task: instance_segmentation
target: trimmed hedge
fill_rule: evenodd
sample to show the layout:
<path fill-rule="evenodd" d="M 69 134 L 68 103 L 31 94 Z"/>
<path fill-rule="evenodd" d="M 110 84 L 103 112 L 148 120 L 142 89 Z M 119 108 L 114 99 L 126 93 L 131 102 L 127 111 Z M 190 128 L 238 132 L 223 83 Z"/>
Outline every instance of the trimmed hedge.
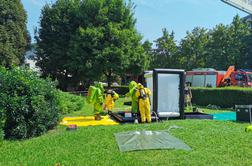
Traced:
<path fill-rule="evenodd" d="M 72 112 L 81 110 L 84 106 L 84 102 L 85 102 L 83 97 L 71 94 L 66 92 L 58 91 L 57 96 L 58 102 L 58 106 L 61 113 L 61 114 L 65 114 L 70 113 Z"/>
<path fill-rule="evenodd" d="M 4 135 L 3 130 L 4 129 L 0 128 L 0 147 L 2 144 L 3 139 Z M 1 127 L 1 126 L 0 125 L 0 127 Z"/>
<path fill-rule="evenodd" d="M 4 110 L 0 109 L 0 146 L 4 137 L 4 133 L 3 129 L 4 123 Z"/>
<path fill-rule="evenodd" d="M 3 117 L 2 112 L 4 112 L 0 110 L 0 146 L 1 146 L 3 138 L 4 138 L 3 124 Z"/>
<path fill-rule="evenodd" d="M 193 104 L 195 104 L 201 106 L 206 106 L 210 104 L 219 106 L 223 108 L 228 108 L 233 107 L 236 105 L 248 105 L 252 104 L 252 88 L 231 87 L 226 87 L 228 88 L 192 88 L 192 96 L 193 96 L 192 100 Z"/>
<path fill-rule="evenodd" d="M 48 79 L 40 79 L 38 75 L 30 70 L 24 69 L 15 68 L 10 70 L 6 70 L 5 68 L 0 68 L 0 110 L 3 110 L 3 118 L 4 127 L 3 125 L 4 133 L 6 138 L 22 139 L 31 137 L 38 136 L 44 133 L 48 130 L 53 128 L 58 123 L 59 117 L 59 111 L 57 105 L 57 91 L 55 87 L 55 83 Z"/>

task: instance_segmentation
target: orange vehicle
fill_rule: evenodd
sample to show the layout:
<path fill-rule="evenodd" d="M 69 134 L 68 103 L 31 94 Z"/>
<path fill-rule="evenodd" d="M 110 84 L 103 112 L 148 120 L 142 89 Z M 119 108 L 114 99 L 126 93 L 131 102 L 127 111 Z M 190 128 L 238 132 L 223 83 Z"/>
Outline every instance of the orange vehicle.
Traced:
<path fill-rule="evenodd" d="M 235 70 L 235 66 L 230 66 L 227 71 L 224 75 L 220 82 L 218 86 L 231 86 L 232 85 L 231 80 L 231 75 Z"/>
<path fill-rule="evenodd" d="M 212 69 L 195 69 L 191 71 L 186 72 L 186 81 L 191 83 L 192 88 L 193 87 L 215 87 L 232 86 L 251 87 L 252 87 L 252 70 L 247 70 L 243 69 L 235 70 L 235 66 L 230 66 L 227 71 L 219 71 Z"/>
<path fill-rule="evenodd" d="M 234 86 L 250 87 L 252 87 L 252 72 L 247 70 L 239 70 L 232 72 L 230 76 L 231 80 L 231 85 Z"/>

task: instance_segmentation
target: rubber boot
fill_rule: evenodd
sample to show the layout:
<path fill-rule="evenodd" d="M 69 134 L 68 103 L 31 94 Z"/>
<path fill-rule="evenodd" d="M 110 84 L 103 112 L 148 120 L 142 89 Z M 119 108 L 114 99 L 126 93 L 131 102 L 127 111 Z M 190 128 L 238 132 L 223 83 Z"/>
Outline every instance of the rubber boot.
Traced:
<path fill-rule="evenodd" d="M 134 121 L 134 124 L 138 124 L 139 123 L 137 117 Z"/>
<path fill-rule="evenodd" d="M 99 115 L 101 114 L 96 114 L 95 116 L 95 120 L 99 121 L 100 120 L 103 118 Z"/>
<path fill-rule="evenodd" d="M 135 119 L 134 120 L 134 124 L 138 124 L 139 123 L 137 114 L 133 114 L 133 116 Z"/>

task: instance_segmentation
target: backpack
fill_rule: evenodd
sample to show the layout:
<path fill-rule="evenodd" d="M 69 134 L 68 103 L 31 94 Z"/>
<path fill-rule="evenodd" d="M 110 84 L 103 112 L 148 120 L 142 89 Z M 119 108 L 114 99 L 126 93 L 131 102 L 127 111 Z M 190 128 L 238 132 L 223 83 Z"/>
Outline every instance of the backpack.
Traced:
<path fill-rule="evenodd" d="M 86 99 L 87 103 L 92 104 L 94 104 L 95 100 L 95 96 L 96 94 L 97 88 L 93 86 L 90 86 L 88 90 L 88 94 Z"/>

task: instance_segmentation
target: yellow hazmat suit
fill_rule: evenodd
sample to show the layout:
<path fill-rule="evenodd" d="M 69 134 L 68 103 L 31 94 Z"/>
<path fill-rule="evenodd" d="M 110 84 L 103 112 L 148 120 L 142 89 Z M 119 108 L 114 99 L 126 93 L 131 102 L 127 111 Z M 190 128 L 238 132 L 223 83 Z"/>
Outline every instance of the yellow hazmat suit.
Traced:
<path fill-rule="evenodd" d="M 131 81 L 129 85 L 129 91 L 126 95 L 126 97 L 131 97 L 132 104 L 131 105 L 131 110 L 133 114 L 137 114 L 138 112 L 138 97 L 136 97 L 137 85 L 138 84 L 134 81 Z"/>
<path fill-rule="evenodd" d="M 138 85 L 138 91 L 137 89 L 136 95 L 138 98 L 138 105 L 141 118 L 141 122 L 144 123 L 145 123 L 147 119 L 148 124 L 149 123 L 151 122 L 151 118 L 150 105 L 150 97 L 151 93 L 149 89 L 148 88 L 144 88 L 143 85 L 139 84 Z"/>
<path fill-rule="evenodd" d="M 252 132 L 252 125 L 249 126 L 245 128 L 245 132 Z"/>
<path fill-rule="evenodd" d="M 116 92 L 112 90 L 108 90 L 107 94 L 106 95 L 105 102 L 105 106 L 104 110 L 112 111 L 113 107 L 114 109 L 115 102 L 119 97 L 119 96 Z"/>
<path fill-rule="evenodd" d="M 88 90 L 88 94 L 87 99 L 86 98 L 87 103 L 92 104 L 94 106 L 95 120 L 101 120 L 100 112 L 101 113 L 103 109 L 103 107 L 102 107 L 104 100 L 104 89 L 102 83 L 95 83 L 95 86 L 90 86 Z"/>

